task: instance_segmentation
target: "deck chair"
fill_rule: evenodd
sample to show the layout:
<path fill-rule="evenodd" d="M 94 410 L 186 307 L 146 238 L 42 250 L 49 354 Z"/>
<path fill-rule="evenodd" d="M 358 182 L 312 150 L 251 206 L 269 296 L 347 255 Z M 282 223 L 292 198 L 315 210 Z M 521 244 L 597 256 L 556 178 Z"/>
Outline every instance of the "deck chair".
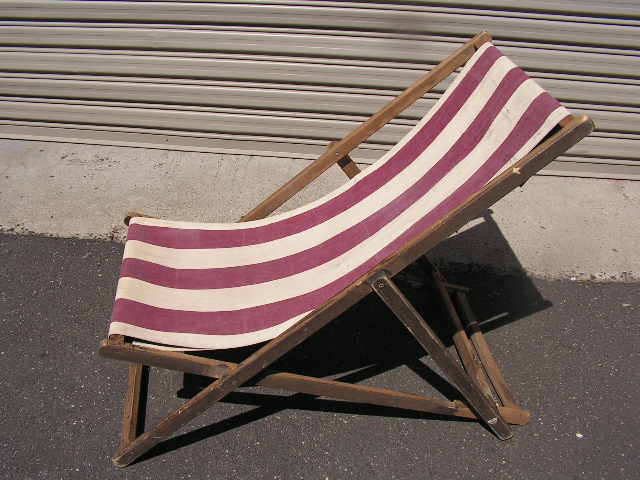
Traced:
<path fill-rule="evenodd" d="M 423 255 L 591 132 L 593 125 L 589 117 L 572 115 L 495 47 L 486 31 L 474 37 L 342 140 L 331 144 L 325 153 L 241 219 L 232 225 L 170 221 L 132 214 L 127 217 L 128 235 L 108 338 L 100 345 L 100 355 L 129 362 L 129 376 L 120 449 L 112 459 L 117 466 L 126 466 L 241 385 L 259 385 L 351 401 L 477 419 L 504 441 L 512 436 L 509 424 L 527 424 L 531 414 L 515 402 L 472 313 L 464 287 L 449 284 Z M 267 367 L 371 292 L 376 293 L 410 332 L 464 399 L 452 401 L 271 370 Z M 139 430 L 145 378 L 148 365 L 217 378 L 145 434 Z M 378 161 L 361 173 L 349 155 L 355 148 L 458 68 L 463 67 L 426 117 Z M 453 339 L 460 363 L 391 279 L 408 265 L 420 261 L 434 281 L 453 328 Z M 269 217 L 267 216 L 336 162 L 350 178 L 344 186 L 303 207 Z M 211 350 L 235 348 L 265 342 L 240 363 L 218 361 L 178 348 Z"/>

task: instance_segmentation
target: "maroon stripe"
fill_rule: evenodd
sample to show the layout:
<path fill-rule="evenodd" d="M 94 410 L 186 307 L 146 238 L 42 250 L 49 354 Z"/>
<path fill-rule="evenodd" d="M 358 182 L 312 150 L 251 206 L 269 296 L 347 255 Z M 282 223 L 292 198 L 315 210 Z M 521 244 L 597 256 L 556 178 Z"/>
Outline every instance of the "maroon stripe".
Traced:
<path fill-rule="evenodd" d="M 475 148 L 486 133 L 489 127 L 514 92 L 528 77 L 519 69 L 515 68 L 505 75 L 481 111 L 467 129 L 440 160 L 412 186 L 388 204 L 360 222 L 324 242 L 309 249 L 271 261 L 257 264 L 220 268 L 202 269 L 176 269 L 133 258 L 127 258 L 123 263 L 121 275 L 172 288 L 191 289 L 205 289 L 228 288 L 261 283 L 293 275 L 315 267 L 331 260 L 346 252 L 374 234 L 412 205 L 441 180 L 463 159 Z"/>
<path fill-rule="evenodd" d="M 543 124 L 552 112 L 560 106 L 557 100 L 550 96 L 547 92 L 543 92 L 533 101 L 504 141 L 489 158 L 482 167 L 475 172 L 468 180 L 447 198 L 386 247 L 383 251 L 387 252 L 380 261 L 387 257 L 442 219 L 487 184 L 504 165 L 511 160 L 514 156 Z"/>
<path fill-rule="evenodd" d="M 179 333 L 190 333 L 228 335 L 252 332 L 274 326 L 307 311 L 317 308 L 437 222 L 442 219 L 483 187 L 541 126 L 548 116 L 559 104 L 547 94 L 541 94 L 531 105 L 502 144 L 473 176 L 444 201 L 424 216 L 405 232 L 375 255 L 355 269 L 328 285 L 304 295 L 265 305 L 239 310 L 223 312 L 201 312 L 181 311 L 154 307 L 130 300 L 118 299 L 114 308 L 112 320 L 159 331 Z"/>
<path fill-rule="evenodd" d="M 263 243 L 297 233 L 326 221 L 356 204 L 378 189 L 405 168 L 426 148 L 430 145 L 470 96 L 490 68 L 502 54 L 494 47 L 490 47 L 482 55 L 436 113 L 384 166 L 365 176 L 351 188 L 326 202 L 312 209 L 294 216 L 262 226 L 230 230 L 215 230 L 181 229 L 133 224 L 129 227 L 128 240 L 137 240 L 160 246 L 183 249 L 204 248 L 228 248 Z"/>

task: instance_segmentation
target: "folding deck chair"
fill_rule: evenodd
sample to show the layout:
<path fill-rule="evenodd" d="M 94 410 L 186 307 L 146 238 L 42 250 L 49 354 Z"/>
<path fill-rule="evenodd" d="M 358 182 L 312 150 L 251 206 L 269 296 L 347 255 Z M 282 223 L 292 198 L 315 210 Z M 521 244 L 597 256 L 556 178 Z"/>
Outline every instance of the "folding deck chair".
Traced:
<path fill-rule="evenodd" d="M 259 385 L 358 402 L 481 420 L 500 440 L 512 437 L 509 424 L 525 424 L 531 419 L 528 411 L 517 405 L 471 312 L 464 288 L 449 284 L 422 256 L 591 132 L 594 124 L 587 116 L 573 116 L 496 48 L 485 31 L 469 41 L 342 140 L 331 144 L 325 153 L 235 224 L 215 224 L 168 221 L 132 214 L 125 219 L 129 229 L 108 339 L 100 345 L 100 355 L 129 362 L 129 383 L 125 403 L 121 448 L 112 459 L 117 466 L 126 466 L 242 384 Z M 376 293 L 418 341 L 466 401 L 453 401 L 275 371 L 266 368 L 372 291 Z M 217 379 L 148 431 L 138 435 L 147 366 L 171 369 Z M 377 162 L 362 173 L 349 156 L 352 150 L 462 65 L 460 73 L 418 125 Z M 453 341 L 462 363 L 458 362 L 394 283 L 391 277 L 418 260 L 429 269 L 453 327 Z M 267 216 L 336 162 L 351 179 L 343 186 L 306 206 L 273 216 Z M 183 349 L 218 350 L 262 343 L 267 342 L 240 363 L 213 360 Z"/>

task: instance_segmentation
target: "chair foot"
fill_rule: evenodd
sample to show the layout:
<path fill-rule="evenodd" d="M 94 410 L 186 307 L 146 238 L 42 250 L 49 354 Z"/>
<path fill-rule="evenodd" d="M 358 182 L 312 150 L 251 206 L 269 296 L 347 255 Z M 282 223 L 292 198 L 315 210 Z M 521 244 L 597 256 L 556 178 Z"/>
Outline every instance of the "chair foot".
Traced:
<path fill-rule="evenodd" d="M 130 463 L 127 463 L 123 461 L 121 455 L 117 452 L 111 459 L 113 465 L 119 468 L 123 468 L 127 467 Z"/>
<path fill-rule="evenodd" d="M 439 271 L 436 266 L 431 263 L 425 255 L 419 258 L 419 264 L 424 271 L 431 276 L 443 302 L 455 329 L 454 338 L 456 348 L 463 347 L 467 352 L 461 356 L 465 369 L 478 379 L 488 397 L 493 398 L 492 390 L 503 405 L 529 412 L 518 405 L 498 365 L 480 328 L 479 324 L 468 299 L 469 288 L 449 283 Z"/>
<path fill-rule="evenodd" d="M 124 401 L 122 431 L 120 449 L 134 440 L 144 429 L 144 425 L 146 408 L 146 398 L 148 383 L 149 368 L 143 364 L 137 363 L 130 363 L 128 373 L 128 386 Z"/>

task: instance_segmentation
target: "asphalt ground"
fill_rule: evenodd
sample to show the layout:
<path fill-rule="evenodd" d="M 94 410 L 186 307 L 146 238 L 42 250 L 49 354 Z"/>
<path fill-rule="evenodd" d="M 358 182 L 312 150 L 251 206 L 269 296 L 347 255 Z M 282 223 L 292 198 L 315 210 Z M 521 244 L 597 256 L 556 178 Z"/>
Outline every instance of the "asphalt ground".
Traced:
<path fill-rule="evenodd" d="M 130 467 L 117 470 L 109 460 L 117 446 L 126 373 L 126 364 L 98 357 L 96 348 L 106 333 L 123 245 L 112 242 L 4 234 L 0 236 L 0 364 L 2 368 L 0 391 L 5 404 L 0 417 L 0 477 L 9 479 L 126 478 L 343 479 L 347 478 L 420 479 L 615 479 L 638 478 L 640 380 L 638 376 L 640 284 L 542 281 L 521 275 L 499 275 L 465 266 L 447 267 L 449 279 L 472 287 L 472 302 L 503 371 L 521 403 L 533 411 L 533 423 L 516 428 L 513 439 L 501 443 L 477 422 L 450 419 L 394 409 L 352 404 L 298 394 L 247 388 L 232 394 Z M 456 395 L 455 391 L 435 374 L 429 359 L 379 301 L 371 296 L 285 357 L 278 367 L 308 374 L 415 392 Z M 201 379 L 152 369 L 147 422 L 153 424 L 201 387 Z M 442 316 L 417 271 L 409 271 L 398 281 L 436 330 L 443 332 Z M 246 354 L 248 349 L 226 353 L 228 359 Z"/>

